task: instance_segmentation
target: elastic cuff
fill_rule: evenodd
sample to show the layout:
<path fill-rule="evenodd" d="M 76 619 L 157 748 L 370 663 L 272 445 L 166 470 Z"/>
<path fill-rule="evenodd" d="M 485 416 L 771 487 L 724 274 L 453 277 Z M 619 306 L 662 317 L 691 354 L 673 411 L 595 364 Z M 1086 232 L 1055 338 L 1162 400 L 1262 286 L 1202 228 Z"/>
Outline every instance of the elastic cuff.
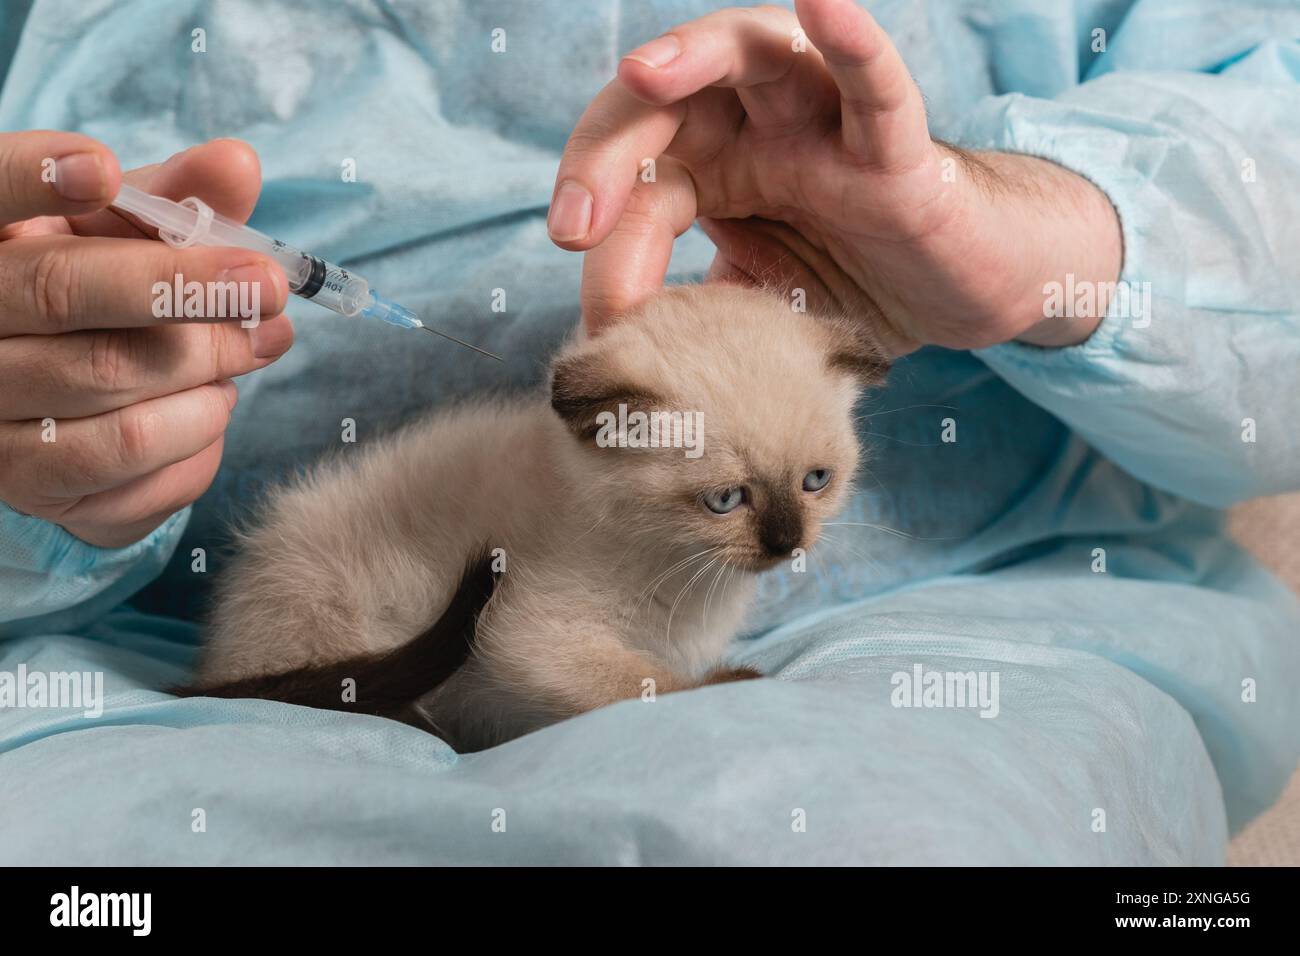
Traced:
<path fill-rule="evenodd" d="M 58 614 L 66 631 L 70 620 L 82 622 L 124 600 L 158 574 L 174 551 L 190 516 L 188 507 L 173 515 L 144 539 L 122 548 L 106 549 L 84 542 L 52 522 L 22 514 L 0 502 L 0 635 L 32 632 L 27 624 Z"/>
<path fill-rule="evenodd" d="M 1027 371 L 1036 369 L 1043 373 L 1096 363 L 1121 352 L 1139 352 L 1154 336 L 1144 333 L 1158 319 L 1154 280 L 1158 274 L 1162 300 L 1180 301 L 1182 280 L 1158 245 L 1162 230 L 1169 230 L 1165 201 L 1151 183 L 1163 160 L 1164 150 L 1145 153 L 1139 163 L 1121 159 L 1132 154 L 1133 121 L 1063 100 L 1039 100 L 1015 94 L 984 101 L 967 120 L 961 142 L 967 148 L 1018 153 L 1046 159 L 1089 180 L 1106 195 L 1118 213 L 1123 245 L 1123 263 L 1117 282 L 1132 294 L 1145 295 L 1145 315 L 1134 315 L 1128 296 L 1112 295 L 1102 321 L 1086 341 L 1070 346 L 1046 347 L 1011 342 L 976 351 L 981 358 L 1010 362 Z"/>

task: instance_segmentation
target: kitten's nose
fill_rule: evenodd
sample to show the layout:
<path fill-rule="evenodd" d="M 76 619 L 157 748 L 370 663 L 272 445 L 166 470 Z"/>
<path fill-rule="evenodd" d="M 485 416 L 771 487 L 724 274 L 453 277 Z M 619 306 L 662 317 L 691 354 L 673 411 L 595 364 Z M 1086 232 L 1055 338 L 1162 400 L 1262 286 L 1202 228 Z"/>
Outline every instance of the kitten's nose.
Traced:
<path fill-rule="evenodd" d="M 764 527 L 760 536 L 760 543 L 767 553 L 774 557 L 782 557 L 789 556 L 799 545 L 801 534 L 801 528 L 797 526 L 782 525 L 775 527 Z"/>
<path fill-rule="evenodd" d="M 784 557 L 790 555 L 799 544 L 803 534 L 803 518 L 797 504 L 791 500 L 788 494 L 777 493 L 772 495 L 760 512 L 760 523 L 758 534 L 760 544 L 769 555 L 775 557 Z"/>

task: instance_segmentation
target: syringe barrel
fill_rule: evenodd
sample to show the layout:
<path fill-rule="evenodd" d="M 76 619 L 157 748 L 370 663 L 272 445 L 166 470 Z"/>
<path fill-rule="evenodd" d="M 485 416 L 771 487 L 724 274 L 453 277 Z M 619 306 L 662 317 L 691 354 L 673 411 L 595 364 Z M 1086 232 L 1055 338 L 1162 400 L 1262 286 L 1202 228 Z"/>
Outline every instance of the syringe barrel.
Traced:
<path fill-rule="evenodd" d="M 268 255 L 280 263 L 284 270 L 292 292 L 346 316 L 354 316 L 371 305 L 371 297 L 367 281 L 336 265 L 291 247 L 252 228 L 216 213 L 205 203 L 195 197 L 188 198 L 179 203 L 149 194 L 124 184 L 112 204 L 159 228 L 159 236 L 171 245 L 180 248 L 196 245 L 241 247 Z"/>
<path fill-rule="evenodd" d="M 292 292 L 345 316 L 354 316 L 370 303 L 368 281 L 330 262 L 303 252 L 247 226 L 214 213 L 205 237 L 197 239 L 198 244 L 249 248 L 274 258 L 283 268 Z"/>

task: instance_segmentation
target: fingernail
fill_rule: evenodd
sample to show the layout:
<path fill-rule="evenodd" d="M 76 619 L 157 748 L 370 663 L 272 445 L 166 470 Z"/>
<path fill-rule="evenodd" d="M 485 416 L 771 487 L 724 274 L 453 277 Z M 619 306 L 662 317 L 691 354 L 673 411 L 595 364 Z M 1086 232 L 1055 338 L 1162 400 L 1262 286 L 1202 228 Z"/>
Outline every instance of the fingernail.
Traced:
<path fill-rule="evenodd" d="M 227 402 L 229 410 L 233 410 L 236 405 L 238 397 L 238 391 L 233 381 L 229 379 L 225 379 L 216 383 L 222 390 Z"/>
<path fill-rule="evenodd" d="M 91 152 L 74 154 L 60 158 L 55 163 L 54 189 L 64 198 L 76 202 L 87 202 L 104 198 L 107 184 L 102 162 L 98 154 Z"/>
<path fill-rule="evenodd" d="M 243 296 L 244 284 L 258 286 L 258 308 L 261 315 L 277 315 L 281 310 L 276 280 L 272 272 L 261 261 L 225 270 L 217 279 L 221 282 L 232 282 L 240 284 L 240 302 L 246 301 Z"/>
<path fill-rule="evenodd" d="M 286 318 L 284 321 L 275 320 L 264 322 L 249 328 L 250 342 L 254 357 L 260 359 L 278 357 L 288 350 L 293 340 L 293 329 Z"/>
<path fill-rule="evenodd" d="M 660 68 L 671 62 L 681 54 L 681 44 L 675 36 L 668 34 L 651 41 L 625 55 L 624 59 L 632 59 L 654 69 Z"/>
<path fill-rule="evenodd" d="M 593 202 L 591 194 L 580 184 L 567 180 L 559 188 L 551 205 L 547 222 L 548 232 L 552 239 L 559 241 L 572 241 L 586 237 L 590 229 Z"/>

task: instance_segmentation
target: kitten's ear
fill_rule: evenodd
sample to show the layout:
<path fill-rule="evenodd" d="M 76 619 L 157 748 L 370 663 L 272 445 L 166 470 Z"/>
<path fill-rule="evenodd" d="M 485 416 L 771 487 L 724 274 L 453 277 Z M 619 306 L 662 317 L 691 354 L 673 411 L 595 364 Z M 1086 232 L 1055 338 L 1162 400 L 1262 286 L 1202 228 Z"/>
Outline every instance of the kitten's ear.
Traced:
<path fill-rule="evenodd" d="M 843 318 L 821 319 L 831 338 L 827 364 L 833 369 L 848 371 L 858 379 L 860 385 L 865 388 L 881 387 L 885 382 L 891 364 L 886 352 L 866 321 Z"/>
<path fill-rule="evenodd" d="M 617 415 L 620 403 L 630 411 L 650 409 L 661 403 L 658 397 L 630 383 L 611 367 L 607 357 L 598 351 L 580 350 L 556 360 L 551 377 L 551 406 L 576 436 L 592 440 L 601 427 L 598 418 L 603 411 Z"/>

